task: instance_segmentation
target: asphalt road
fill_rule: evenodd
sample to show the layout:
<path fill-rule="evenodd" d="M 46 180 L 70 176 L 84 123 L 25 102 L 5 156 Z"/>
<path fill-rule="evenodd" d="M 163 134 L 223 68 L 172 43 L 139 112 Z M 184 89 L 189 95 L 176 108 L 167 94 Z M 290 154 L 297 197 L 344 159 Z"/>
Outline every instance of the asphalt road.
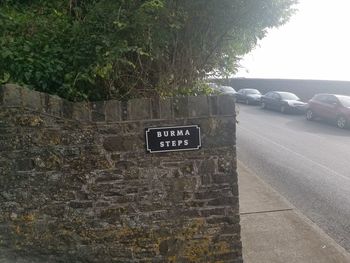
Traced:
<path fill-rule="evenodd" d="M 339 244 L 350 252 L 350 130 L 342 130 L 324 122 L 308 122 L 303 115 L 290 115 L 272 111 L 259 109 L 261 107 L 237 104 L 238 109 L 237 140 L 237 148 L 239 160 L 286 198 L 300 211 L 319 226 Z"/>

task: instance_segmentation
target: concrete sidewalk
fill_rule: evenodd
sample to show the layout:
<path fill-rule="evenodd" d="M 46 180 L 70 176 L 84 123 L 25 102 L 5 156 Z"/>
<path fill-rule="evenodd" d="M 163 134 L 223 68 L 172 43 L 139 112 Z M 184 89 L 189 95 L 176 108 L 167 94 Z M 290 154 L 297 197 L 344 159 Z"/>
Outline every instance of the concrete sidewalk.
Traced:
<path fill-rule="evenodd" d="M 350 254 L 348 253 L 318 227 L 308 219 L 298 212 L 291 204 L 254 174 L 246 167 L 238 161 L 239 184 L 240 198 L 241 230 L 243 249 L 243 258 L 245 263 L 273 263 L 277 262 L 286 263 L 350 263 Z"/>

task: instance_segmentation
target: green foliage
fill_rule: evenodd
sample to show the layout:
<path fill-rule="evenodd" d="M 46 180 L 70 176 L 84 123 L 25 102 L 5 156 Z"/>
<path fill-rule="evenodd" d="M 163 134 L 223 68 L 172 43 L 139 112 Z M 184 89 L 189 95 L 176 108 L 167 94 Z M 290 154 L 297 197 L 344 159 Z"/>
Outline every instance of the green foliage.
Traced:
<path fill-rule="evenodd" d="M 205 85 L 199 85 L 206 77 L 216 75 L 228 75 L 236 72 L 240 57 L 252 49 L 265 34 L 267 29 L 285 23 L 293 12 L 294 0 L 190 0 L 26 0 L 0 0 L 0 83 L 13 82 L 29 86 L 34 89 L 60 95 L 71 100 L 94 100 L 114 98 L 125 100 L 139 96 L 166 96 L 178 94 L 197 94 L 207 92 Z"/>

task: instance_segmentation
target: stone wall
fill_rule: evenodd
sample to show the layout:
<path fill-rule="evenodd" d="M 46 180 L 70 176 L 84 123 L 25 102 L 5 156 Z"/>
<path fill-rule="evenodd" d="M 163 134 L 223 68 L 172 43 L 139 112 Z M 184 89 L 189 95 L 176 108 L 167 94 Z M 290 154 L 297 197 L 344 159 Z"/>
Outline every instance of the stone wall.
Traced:
<path fill-rule="evenodd" d="M 230 96 L 204 97 L 195 97 L 161 100 L 133 100 L 127 103 L 112 101 L 92 103 L 72 103 L 56 97 L 11 85 L 0 88 L 0 262 L 186 262 L 242 262 L 241 251 L 235 141 L 235 117 L 234 104 Z M 144 131 L 147 127 L 182 125 L 196 124 L 201 126 L 202 146 L 201 150 L 178 152 L 149 154 L 145 152 Z"/>

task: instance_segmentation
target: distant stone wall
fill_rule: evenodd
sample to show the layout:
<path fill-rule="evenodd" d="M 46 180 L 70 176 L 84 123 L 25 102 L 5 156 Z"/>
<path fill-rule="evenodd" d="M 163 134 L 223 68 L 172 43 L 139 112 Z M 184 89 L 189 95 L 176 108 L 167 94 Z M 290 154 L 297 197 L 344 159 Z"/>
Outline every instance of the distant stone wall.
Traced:
<path fill-rule="evenodd" d="M 335 81 L 313 80 L 304 80 L 282 79 L 266 79 L 234 78 L 227 81 L 226 80 L 227 84 L 238 90 L 242 88 L 252 88 L 257 89 L 263 94 L 264 94 L 270 91 L 286 91 L 294 93 L 299 96 L 302 100 L 306 101 L 312 98 L 315 94 L 320 93 L 326 93 L 350 95 L 350 81 Z"/>
<path fill-rule="evenodd" d="M 204 97 L 195 97 L 161 100 L 133 100 L 127 103 L 112 101 L 92 103 L 72 103 L 57 97 L 10 85 L 0 88 L 0 262 L 209 262 L 242 262 L 239 217 L 239 207 L 236 166 L 235 119 L 234 104 L 230 96 Z M 150 154 L 145 152 L 144 131 L 147 127 L 182 125 L 199 124 L 201 129 L 202 146 L 201 150 Z"/>

